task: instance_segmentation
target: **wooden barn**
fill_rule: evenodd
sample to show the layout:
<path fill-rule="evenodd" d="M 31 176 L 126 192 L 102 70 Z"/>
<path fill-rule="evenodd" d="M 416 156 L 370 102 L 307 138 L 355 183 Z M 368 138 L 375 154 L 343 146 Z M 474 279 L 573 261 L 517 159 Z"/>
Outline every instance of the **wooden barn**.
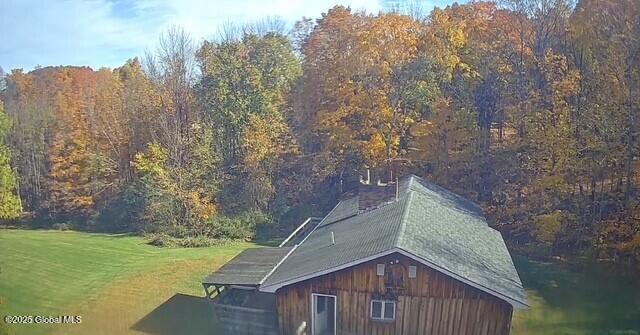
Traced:
<path fill-rule="evenodd" d="M 412 175 L 402 178 L 394 183 L 373 183 L 364 179 L 357 192 L 343 198 L 323 220 L 308 220 L 278 248 L 262 248 L 246 250 L 203 281 L 208 296 L 212 298 L 215 312 L 223 329 L 221 333 L 334 335 L 351 334 L 462 334 L 495 335 L 510 333 L 513 310 L 527 307 L 526 295 L 505 244 L 499 232 L 489 227 L 479 206 L 447 190 Z"/>

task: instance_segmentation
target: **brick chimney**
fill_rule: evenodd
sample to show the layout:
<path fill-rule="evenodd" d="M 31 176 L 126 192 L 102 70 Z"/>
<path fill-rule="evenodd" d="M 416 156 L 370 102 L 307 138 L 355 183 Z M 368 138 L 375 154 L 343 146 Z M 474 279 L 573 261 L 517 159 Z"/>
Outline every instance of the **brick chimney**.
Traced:
<path fill-rule="evenodd" d="M 372 173 L 368 168 L 365 174 L 360 179 L 360 183 L 358 188 L 359 202 L 359 210 L 362 211 L 379 207 L 381 205 L 397 200 L 397 181 L 392 179 L 394 176 L 381 176 L 380 174 Z"/>

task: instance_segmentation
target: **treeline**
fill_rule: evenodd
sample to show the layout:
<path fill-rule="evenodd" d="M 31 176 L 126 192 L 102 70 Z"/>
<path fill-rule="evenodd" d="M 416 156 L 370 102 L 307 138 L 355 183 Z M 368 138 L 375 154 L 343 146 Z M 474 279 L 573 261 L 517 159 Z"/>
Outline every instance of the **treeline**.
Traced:
<path fill-rule="evenodd" d="M 416 173 L 483 204 L 493 225 L 513 244 L 542 246 L 547 251 L 588 253 L 596 257 L 640 258 L 640 235 L 638 187 L 638 131 L 640 95 L 640 2 L 633 0 L 507 0 L 500 3 L 478 2 L 437 9 L 426 15 L 417 10 L 373 15 L 335 6 L 317 20 L 301 19 L 289 33 L 275 22 L 228 30 L 220 38 L 195 46 L 184 31 L 173 29 L 163 36 L 156 51 L 113 70 L 69 67 L 43 68 L 27 73 L 14 69 L 5 79 L 1 99 L 12 127 L 5 132 L 16 182 L 2 189 L 13 189 L 21 196 L 3 207 L 21 207 L 33 220 L 166 232 L 174 236 L 251 238 L 261 226 L 288 231 L 288 224 L 330 206 L 336 199 L 341 179 L 369 168 L 394 168 L 399 174 Z M 10 176 L 12 170 L 0 167 L 0 176 Z M 7 162 L 0 149 L 0 165 Z"/>

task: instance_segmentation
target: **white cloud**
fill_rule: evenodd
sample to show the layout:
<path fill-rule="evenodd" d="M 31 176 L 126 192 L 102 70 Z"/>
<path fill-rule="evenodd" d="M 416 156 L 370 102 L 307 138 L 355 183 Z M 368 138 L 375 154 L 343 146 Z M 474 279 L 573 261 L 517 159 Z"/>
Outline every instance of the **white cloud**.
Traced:
<path fill-rule="evenodd" d="M 230 21 L 241 23 L 250 22 L 268 16 L 278 16 L 291 23 L 303 16 L 318 17 L 336 4 L 348 6 L 355 10 L 365 9 L 369 12 L 378 12 L 382 7 L 381 0 L 274 0 L 270 1 L 254 0 L 137 0 L 76 0 L 0 0 L 0 65 L 6 70 L 19 67 L 29 70 L 38 65 L 85 65 L 97 68 L 104 66 L 114 67 L 123 64 L 126 59 L 142 55 L 145 49 L 154 47 L 160 33 L 171 25 L 181 26 L 197 41 L 214 37 L 221 25 Z"/>
<path fill-rule="evenodd" d="M 229 21 L 240 23 L 251 22 L 268 16 L 281 18 L 291 23 L 303 16 L 312 17 L 319 17 L 321 13 L 338 4 L 349 6 L 354 9 L 363 9 L 376 13 L 380 8 L 379 0 L 358 0 L 338 1 L 332 0 L 326 1 L 282 0 L 263 1 L 259 0 L 221 0 L 217 1 L 197 0 L 188 1 L 188 5 L 182 0 L 145 0 L 140 4 L 140 8 L 152 8 L 157 9 L 162 8 L 164 12 L 171 13 L 164 23 L 163 28 L 173 25 L 181 26 L 193 36 L 196 41 L 212 37 L 217 33 L 220 26 Z"/>
<path fill-rule="evenodd" d="M 102 0 L 84 1 L 80 2 L 24 0 L 25 1 L 3 0 L 0 4 L 0 64 L 7 69 L 18 67 L 30 69 L 37 65 L 91 65 L 97 67 L 104 65 L 113 65 L 122 54 L 135 51 L 139 45 L 147 40 L 145 34 L 134 20 L 124 20 L 112 15 L 112 3 Z"/>

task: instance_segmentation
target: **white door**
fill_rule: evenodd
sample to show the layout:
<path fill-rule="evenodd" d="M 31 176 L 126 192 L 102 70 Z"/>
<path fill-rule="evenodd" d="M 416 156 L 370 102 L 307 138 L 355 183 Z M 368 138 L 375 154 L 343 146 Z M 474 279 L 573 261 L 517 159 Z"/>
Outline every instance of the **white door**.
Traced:
<path fill-rule="evenodd" d="M 312 297 L 313 316 L 312 317 L 313 335 L 335 335 L 336 297 L 328 295 L 313 294 Z"/>

